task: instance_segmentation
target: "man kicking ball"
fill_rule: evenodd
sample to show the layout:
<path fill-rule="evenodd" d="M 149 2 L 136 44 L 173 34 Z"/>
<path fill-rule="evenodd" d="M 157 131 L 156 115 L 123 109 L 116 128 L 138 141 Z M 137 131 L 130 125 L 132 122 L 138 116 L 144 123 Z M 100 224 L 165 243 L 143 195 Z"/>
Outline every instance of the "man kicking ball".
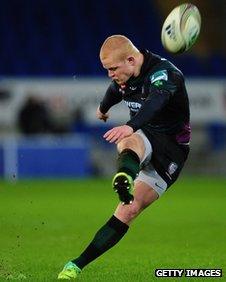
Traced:
<path fill-rule="evenodd" d="M 126 103 L 130 111 L 130 118 L 127 123 L 113 128 L 105 133 L 104 137 L 108 142 L 117 144 L 118 153 L 117 172 L 113 178 L 112 185 L 119 198 L 120 202 L 113 215 L 97 232 L 93 239 L 83 253 L 76 258 L 67 263 L 58 276 L 58 279 L 71 279 L 76 278 L 83 268 L 119 242 L 128 230 L 131 223 L 142 211 L 160 197 L 177 179 L 183 167 L 189 153 L 190 125 L 189 103 L 183 75 L 180 70 L 167 60 L 146 50 L 138 50 L 128 38 L 122 35 L 112 35 L 105 40 L 100 50 L 100 60 L 112 81 L 105 94 L 97 110 L 97 118 L 106 121 L 109 117 L 109 108 L 122 101 Z"/>

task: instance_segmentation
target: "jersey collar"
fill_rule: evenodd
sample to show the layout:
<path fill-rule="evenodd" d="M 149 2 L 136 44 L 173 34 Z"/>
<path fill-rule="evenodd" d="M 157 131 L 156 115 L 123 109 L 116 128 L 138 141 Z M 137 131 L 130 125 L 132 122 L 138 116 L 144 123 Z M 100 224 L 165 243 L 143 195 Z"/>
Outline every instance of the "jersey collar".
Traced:
<path fill-rule="evenodd" d="M 126 85 L 130 85 L 139 84 L 139 83 L 143 78 L 150 70 L 150 69 L 160 61 L 160 57 L 157 55 L 156 55 L 145 49 L 139 51 L 144 55 L 144 59 L 143 63 L 141 67 L 140 74 L 136 77 L 133 76 L 129 78 L 129 79 L 126 84 Z"/>

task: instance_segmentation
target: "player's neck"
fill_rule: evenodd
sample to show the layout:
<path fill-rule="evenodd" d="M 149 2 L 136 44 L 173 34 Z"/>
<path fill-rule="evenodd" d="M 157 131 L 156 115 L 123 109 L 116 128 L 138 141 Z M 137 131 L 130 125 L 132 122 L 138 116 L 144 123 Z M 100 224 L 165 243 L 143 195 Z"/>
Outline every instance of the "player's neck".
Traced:
<path fill-rule="evenodd" d="M 139 76 L 142 65 L 144 61 L 144 57 L 142 53 L 139 53 L 136 59 L 136 66 L 134 72 L 134 77 L 135 77 Z"/>

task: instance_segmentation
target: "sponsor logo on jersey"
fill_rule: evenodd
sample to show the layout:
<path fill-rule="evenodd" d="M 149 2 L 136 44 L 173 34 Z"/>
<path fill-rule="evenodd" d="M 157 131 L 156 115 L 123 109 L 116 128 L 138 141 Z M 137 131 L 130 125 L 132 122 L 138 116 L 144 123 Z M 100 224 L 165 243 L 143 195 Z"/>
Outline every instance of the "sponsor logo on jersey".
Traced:
<path fill-rule="evenodd" d="M 150 76 L 151 83 L 153 83 L 153 84 L 157 82 L 158 81 L 164 80 L 167 81 L 168 79 L 168 75 L 166 70 L 163 70 L 159 71 L 155 73 Z"/>
<path fill-rule="evenodd" d="M 130 86 L 129 89 L 131 89 L 133 91 L 137 89 L 137 87 Z"/>
<path fill-rule="evenodd" d="M 126 105 L 128 106 L 130 110 L 134 112 L 138 112 L 141 107 L 141 104 L 136 102 L 133 102 L 125 101 Z"/>

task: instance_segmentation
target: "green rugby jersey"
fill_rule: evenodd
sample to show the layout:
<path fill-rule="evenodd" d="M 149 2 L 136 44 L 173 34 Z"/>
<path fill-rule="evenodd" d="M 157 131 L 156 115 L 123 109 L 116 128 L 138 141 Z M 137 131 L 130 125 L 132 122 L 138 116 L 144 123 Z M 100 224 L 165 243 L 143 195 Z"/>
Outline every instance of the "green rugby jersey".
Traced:
<path fill-rule="evenodd" d="M 100 104 L 100 111 L 105 114 L 112 106 L 122 101 L 123 100 L 129 108 L 130 114 L 130 118 L 126 124 L 132 127 L 134 131 L 141 129 L 145 131 L 161 132 L 172 136 L 179 144 L 189 144 L 191 130 L 190 127 L 190 120 L 189 101 L 182 72 L 167 60 L 146 50 L 141 51 L 144 56 L 144 61 L 139 76 L 135 77 L 131 77 L 123 87 L 118 85 L 115 81 L 112 81 L 105 94 Z"/>

